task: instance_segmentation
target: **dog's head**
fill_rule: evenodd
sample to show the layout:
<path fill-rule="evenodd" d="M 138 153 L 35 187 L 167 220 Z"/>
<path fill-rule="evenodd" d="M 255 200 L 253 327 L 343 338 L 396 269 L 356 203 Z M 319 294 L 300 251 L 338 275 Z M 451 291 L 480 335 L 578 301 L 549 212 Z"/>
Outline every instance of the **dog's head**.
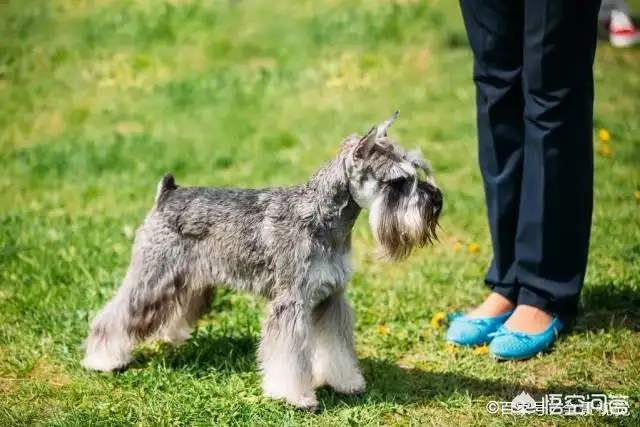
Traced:
<path fill-rule="evenodd" d="M 433 179 L 432 172 L 427 162 L 422 159 L 419 150 L 407 152 L 387 135 L 387 130 L 399 116 L 397 111 L 392 118 L 373 128 L 363 137 L 351 136 L 344 141 L 341 152 L 344 157 L 351 195 L 360 207 L 369 210 L 369 222 L 373 233 L 384 257 L 393 260 L 399 260 L 408 256 L 414 248 L 424 246 L 437 238 L 436 230 L 443 203 L 443 195 Z"/>

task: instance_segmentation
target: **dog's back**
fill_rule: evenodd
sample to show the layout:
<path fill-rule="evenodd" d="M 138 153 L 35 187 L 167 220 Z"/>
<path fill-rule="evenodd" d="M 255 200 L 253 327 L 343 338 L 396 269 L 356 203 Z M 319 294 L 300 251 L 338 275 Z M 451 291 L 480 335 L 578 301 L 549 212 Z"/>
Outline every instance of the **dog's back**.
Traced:
<path fill-rule="evenodd" d="M 172 258 L 181 262 L 186 281 L 199 282 L 205 277 L 216 282 L 211 284 L 222 285 L 271 297 L 279 275 L 285 274 L 292 257 L 296 252 L 295 246 L 312 237 L 299 218 L 300 213 L 296 203 L 299 198 L 300 187 L 257 189 L 190 187 L 179 187 L 171 174 L 166 174 L 159 183 L 154 205 L 148 214 L 137 236 L 134 252 L 146 252 L 151 243 L 155 248 L 162 247 L 163 251 L 181 255 Z"/>
<path fill-rule="evenodd" d="M 204 239 L 219 231 L 226 230 L 233 233 L 238 233 L 255 227 L 263 221 L 272 190 L 195 187 L 179 187 L 171 174 L 166 174 L 159 184 L 155 203 L 151 213 L 174 231 L 185 238 Z"/>

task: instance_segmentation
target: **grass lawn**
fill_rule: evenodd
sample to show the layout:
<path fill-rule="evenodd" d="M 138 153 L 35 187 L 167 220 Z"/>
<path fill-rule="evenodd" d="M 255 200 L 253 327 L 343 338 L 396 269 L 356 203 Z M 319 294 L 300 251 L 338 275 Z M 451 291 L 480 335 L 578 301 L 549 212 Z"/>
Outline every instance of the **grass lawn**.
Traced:
<path fill-rule="evenodd" d="M 521 363 L 496 363 L 479 350 L 446 348 L 443 328 L 431 325 L 433 314 L 468 309 L 487 293 L 481 282 L 491 254 L 481 182 L 477 162 L 471 60 L 456 2 L 443 0 L 299 1 L 111 0 L 3 0 L 0 11 L 0 425 L 425 425 L 640 425 L 640 187 L 640 50 L 616 50 L 600 44 L 595 67 L 597 81 L 595 209 L 589 270 L 582 302 L 583 313 L 573 333 L 562 337 L 551 354 Z M 404 147 L 419 146 L 434 166 L 445 197 L 440 244 L 417 252 L 402 265 L 376 263 L 365 214 L 358 221 L 354 236 L 356 272 L 347 292 L 357 311 L 357 349 L 369 388 L 364 396 L 348 398 L 321 389 L 321 412 L 311 415 L 262 397 L 254 352 L 265 301 L 247 294 L 219 293 L 212 310 L 185 346 L 148 345 L 138 348 L 132 368 L 118 374 L 90 373 L 78 366 L 89 320 L 117 288 L 128 264 L 132 234 L 151 205 L 162 172 L 173 171 L 179 184 L 251 187 L 294 184 L 306 179 L 334 153 L 343 138 L 353 132 L 364 132 L 400 108 L 402 114 L 392 133 Z M 523 390 L 539 397 L 546 393 L 581 394 L 599 392 L 631 396 L 631 417 L 513 417 L 487 414 L 488 401 L 509 401 Z M 597 130 L 608 129 L 612 139 L 604 149 Z M 640 0 L 631 6 L 640 13 Z"/>

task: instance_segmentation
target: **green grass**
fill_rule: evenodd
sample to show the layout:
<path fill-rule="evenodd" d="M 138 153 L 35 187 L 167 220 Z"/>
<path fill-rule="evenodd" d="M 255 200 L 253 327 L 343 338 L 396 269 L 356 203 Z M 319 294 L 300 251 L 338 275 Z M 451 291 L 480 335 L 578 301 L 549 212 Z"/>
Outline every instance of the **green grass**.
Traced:
<path fill-rule="evenodd" d="M 583 313 L 573 333 L 562 338 L 551 354 L 522 363 L 497 363 L 467 348 L 450 353 L 444 343 L 444 329 L 429 325 L 435 312 L 463 310 L 480 301 L 487 291 L 480 283 L 491 255 L 480 176 L 477 166 L 471 62 L 456 1 L 245 1 L 5 0 L 0 6 L 0 425 L 412 425 L 556 425 L 640 424 L 640 205 L 634 194 L 640 184 L 640 51 L 599 46 L 596 63 L 597 89 L 595 142 L 598 127 L 610 129 L 612 155 L 596 157 L 595 209 L 589 270 L 582 301 Z M 433 165 L 446 196 L 441 244 L 418 252 L 402 265 L 380 265 L 373 261 L 373 242 L 364 217 L 358 221 L 354 241 L 357 270 L 348 291 L 357 311 L 357 349 L 368 384 L 368 393 L 353 399 L 320 390 L 321 413 L 309 415 L 261 397 L 254 353 L 264 302 L 247 294 L 219 294 L 214 308 L 185 347 L 148 346 L 138 349 L 133 367 L 121 374 L 95 374 L 79 368 L 80 348 L 89 320 L 118 287 L 128 262 L 132 232 L 151 205 L 160 174 L 171 170 L 183 185 L 248 186 L 286 185 L 302 181 L 333 154 L 346 134 L 365 131 L 398 108 L 403 112 L 393 131 L 404 146 L 420 146 Z M 510 400 L 523 389 L 535 394 L 605 392 L 632 396 L 633 418 L 502 417 L 487 414 L 484 407 L 489 400 Z M 465 248 L 474 241 L 481 248 L 475 255 Z M 462 251 L 454 251 L 454 241 L 462 242 Z"/>

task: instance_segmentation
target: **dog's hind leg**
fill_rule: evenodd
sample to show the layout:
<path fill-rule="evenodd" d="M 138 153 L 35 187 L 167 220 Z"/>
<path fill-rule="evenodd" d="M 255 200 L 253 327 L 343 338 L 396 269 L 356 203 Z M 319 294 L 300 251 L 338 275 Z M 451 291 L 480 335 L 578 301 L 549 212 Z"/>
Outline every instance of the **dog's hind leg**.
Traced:
<path fill-rule="evenodd" d="M 212 302 L 215 295 L 216 289 L 214 286 L 208 286 L 192 294 L 190 298 L 188 309 L 185 313 L 185 320 L 190 327 L 193 327 L 200 318 L 208 313 L 211 309 Z"/>
<path fill-rule="evenodd" d="M 310 314 L 303 303 L 291 300 L 281 301 L 276 300 L 270 304 L 269 312 L 263 324 L 262 337 L 259 350 L 259 364 L 263 377 L 263 391 L 266 396 L 276 399 L 282 399 L 298 408 L 312 411 L 317 408 L 317 400 L 312 385 L 312 377 L 309 347 L 310 339 Z"/>
<path fill-rule="evenodd" d="M 154 251 L 140 253 L 131 264 L 122 285 L 114 297 L 95 318 L 92 322 L 89 335 L 84 344 L 85 356 L 81 364 L 88 369 L 102 371 L 112 371 L 125 367 L 131 360 L 130 351 L 135 344 L 156 335 L 164 328 L 179 318 L 181 311 L 180 299 L 184 291 L 184 275 L 170 264 L 171 260 L 167 256 Z"/>
<path fill-rule="evenodd" d="M 166 324 L 159 333 L 159 336 L 165 341 L 175 344 L 181 344 L 187 341 L 190 336 L 191 330 L 199 319 L 210 311 L 213 298 L 215 294 L 215 287 L 210 286 L 193 291 L 183 298 L 183 303 L 179 305 L 174 318 Z"/>
<path fill-rule="evenodd" d="M 84 358 L 80 364 L 87 369 L 101 371 L 113 371 L 125 367 L 131 360 L 130 352 L 135 343 L 135 338 L 128 333 L 127 326 L 130 320 L 128 301 L 131 288 L 135 286 L 133 277 L 134 273 L 130 267 L 120 288 L 115 295 L 95 317 L 91 322 L 89 334 L 83 344 Z"/>
<path fill-rule="evenodd" d="M 328 385 L 336 391 L 345 394 L 356 394 L 364 391 L 366 384 L 358 365 L 353 342 L 353 317 L 352 310 L 342 291 L 329 297 L 315 308 L 312 315 L 312 324 L 313 348 L 312 353 L 314 386 Z"/>

